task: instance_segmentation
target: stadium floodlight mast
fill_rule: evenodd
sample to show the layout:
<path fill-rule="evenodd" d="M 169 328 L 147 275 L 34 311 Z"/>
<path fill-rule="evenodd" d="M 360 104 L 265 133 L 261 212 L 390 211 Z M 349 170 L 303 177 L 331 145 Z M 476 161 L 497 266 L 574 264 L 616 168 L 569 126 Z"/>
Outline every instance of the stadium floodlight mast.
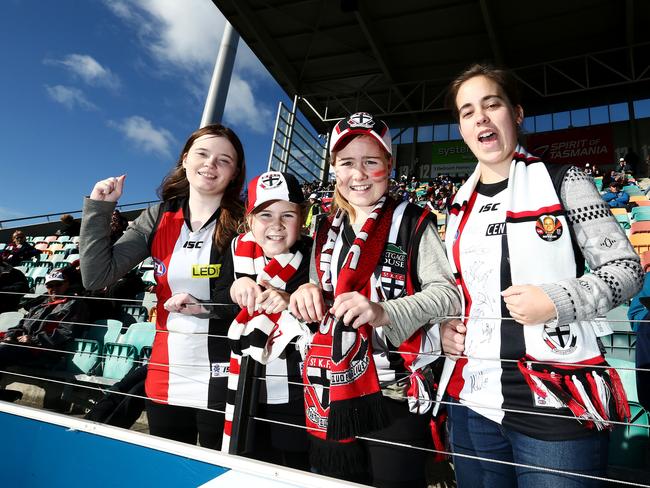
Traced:
<path fill-rule="evenodd" d="M 237 49 L 240 36 L 234 29 L 230 23 L 226 22 L 211 81 L 205 103 L 200 125 L 202 127 L 214 123 L 220 123 L 222 120 L 227 96 L 232 74 Z"/>

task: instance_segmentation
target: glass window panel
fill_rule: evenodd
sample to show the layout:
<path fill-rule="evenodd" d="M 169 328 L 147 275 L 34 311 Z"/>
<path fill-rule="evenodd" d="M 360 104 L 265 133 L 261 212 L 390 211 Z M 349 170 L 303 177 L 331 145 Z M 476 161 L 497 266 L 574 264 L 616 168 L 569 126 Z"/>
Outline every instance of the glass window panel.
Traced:
<path fill-rule="evenodd" d="M 414 132 L 412 127 L 408 127 L 410 128 L 405 129 L 401 136 L 401 140 L 400 143 L 405 144 L 409 144 L 413 142 L 413 136 Z"/>
<path fill-rule="evenodd" d="M 612 122 L 628 120 L 629 118 L 629 108 L 627 103 L 620 103 L 616 104 L 609 105 L 610 117 L 610 121 Z"/>
<path fill-rule="evenodd" d="M 609 121 L 609 113 L 608 106 L 600 106 L 596 107 L 589 108 L 590 114 L 590 120 L 592 125 L 608 123 Z"/>
<path fill-rule="evenodd" d="M 635 116 L 637 118 L 645 118 L 650 117 L 650 99 L 645 99 L 641 100 L 638 100 L 633 103 Z"/>
<path fill-rule="evenodd" d="M 535 131 L 535 121 L 534 117 L 525 117 L 523 123 L 523 128 L 526 133 L 534 133 Z"/>
<path fill-rule="evenodd" d="M 575 127 L 581 127 L 589 125 L 589 113 L 588 109 L 584 108 L 585 109 L 579 109 L 571 111 L 571 125 Z"/>
<path fill-rule="evenodd" d="M 447 124 L 443 124 L 441 125 L 435 125 L 434 128 L 434 140 L 437 141 L 445 141 L 449 140 L 449 125 Z"/>
<path fill-rule="evenodd" d="M 535 123 L 536 131 L 539 132 L 552 131 L 552 118 L 551 114 L 540 115 L 535 117 Z"/>
<path fill-rule="evenodd" d="M 570 123 L 570 113 L 567 111 L 563 112 L 558 112 L 553 114 L 553 130 L 565 129 L 569 127 Z"/>
<path fill-rule="evenodd" d="M 462 137 L 460 133 L 458 124 L 449 124 L 449 139 L 452 140 L 458 140 L 462 139 Z"/>
<path fill-rule="evenodd" d="M 417 141 L 420 142 L 429 142 L 433 140 L 433 127 L 432 125 L 428 125 L 426 126 L 419 126 L 418 128 Z"/>
<path fill-rule="evenodd" d="M 397 128 L 392 128 L 394 129 L 390 129 L 391 139 L 392 137 L 392 142 L 398 144 L 400 143 L 400 133 L 401 129 Z"/>

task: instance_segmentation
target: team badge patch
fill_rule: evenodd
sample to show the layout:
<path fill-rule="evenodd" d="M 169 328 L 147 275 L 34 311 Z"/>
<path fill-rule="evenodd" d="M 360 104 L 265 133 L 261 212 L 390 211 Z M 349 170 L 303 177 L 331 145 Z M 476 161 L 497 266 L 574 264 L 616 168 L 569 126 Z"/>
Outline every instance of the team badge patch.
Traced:
<path fill-rule="evenodd" d="M 275 188 L 281 185 L 283 179 L 281 174 L 277 172 L 269 172 L 263 176 L 260 181 L 260 185 L 262 189 L 270 189 Z"/>
<path fill-rule="evenodd" d="M 364 112 L 360 112 L 354 114 L 349 118 L 347 122 L 350 128 L 359 128 L 357 127 L 371 129 L 375 124 L 372 115 Z"/>
<path fill-rule="evenodd" d="M 385 299 L 392 299 L 400 297 L 404 294 L 406 278 L 406 274 L 407 264 L 406 266 L 407 254 L 401 248 L 393 244 L 388 244 L 382 257 L 382 268 L 380 278 L 381 286 L 383 293 Z"/>
<path fill-rule="evenodd" d="M 549 242 L 555 241 L 561 237 L 563 232 L 563 227 L 559 219 L 551 215 L 541 215 L 536 222 L 535 229 L 539 237 L 543 240 Z"/>
<path fill-rule="evenodd" d="M 577 337 L 571 329 L 570 325 L 561 325 L 563 326 L 551 327 L 545 326 L 544 328 L 543 337 L 544 341 L 550 349 L 559 354 L 569 354 L 576 349 Z"/>

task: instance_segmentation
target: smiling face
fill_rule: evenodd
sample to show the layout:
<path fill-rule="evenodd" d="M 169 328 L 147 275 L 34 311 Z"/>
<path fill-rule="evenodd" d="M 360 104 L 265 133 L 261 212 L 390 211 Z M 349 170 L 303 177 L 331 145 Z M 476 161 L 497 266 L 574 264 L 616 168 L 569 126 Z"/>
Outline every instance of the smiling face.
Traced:
<path fill-rule="evenodd" d="M 494 167 L 509 168 L 517 143 L 517 126 L 523 121 L 523 109 L 518 105 L 513 108 L 498 83 L 487 77 L 479 75 L 469 79 L 460 85 L 455 100 L 459 115 L 459 129 L 465 142 L 481 164 Z"/>
<path fill-rule="evenodd" d="M 222 195 L 230 183 L 237 175 L 237 154 L 235 148 L 227 138 L 206 134 L 196 139 L 184 157 L 182 162 L 190 187 L 190 192 L 195 192 L 207 196 L 213 196 Z"/>
<path fill-rule="evenodd" d="M 277 200 L 268 205 L 263 205 L 248 216 L 248 222 L 256 242 L 263 250 L 265 256 L 271 258 L 277 255 L 287 253 L 299 238 L 302 225 L 300 205 L 282 200 Z"/>
<path fill-rule="evenodd" d="M 392 169 L 392 162 L 383 148 L 376 140 L 369 136 L 359 136 L 350 141 L 346 146 L 335 154 L 334 167 L 336 178 L 336 186 L 341 196 L 346 199 L 356 212 L 367 214 L 388 189 L 388 178 Z"/>

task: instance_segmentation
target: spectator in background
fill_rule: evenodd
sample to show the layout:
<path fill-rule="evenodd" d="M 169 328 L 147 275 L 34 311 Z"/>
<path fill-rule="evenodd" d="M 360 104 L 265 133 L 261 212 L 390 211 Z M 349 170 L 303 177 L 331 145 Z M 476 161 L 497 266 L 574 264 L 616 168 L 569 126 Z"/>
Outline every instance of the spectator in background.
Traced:
<path fill-rule="evenodd" d="M 646 264 L 644 283 L 642 288 L 638 295 L 633 298 L 628 311 L 628 317 L 631 322 L 632 329 L 636 334 L 636 344 L 635 365 L 637 369 L 636 374 L 636 380 L 639 403 L 648 411 L 650 411 L 650 371 L 641 371 L 638 369 L 650 369 L 650 323 L 643 323 L 639 321 L 646 321 L 650 319 L 650 277 L 650 264 Z"/>
<path fill-rule="evenodd" d="M 22 230 L 16 230 L 12 235 L 12 241 L 2 254 L 2 259 L 12 266 L 19 266 L 22 261 L 31 259 L 33 257 L 40 255 L 40 251 L 36 250 L 31 244 L 26 241 L 26 238 Z"/>
<path fill-rule="evenodd" d="M 24 293 L 29 292 L 29 287 L 28 282 L 24 274 L 7 263 L 0 260 L 0 313 L 18 310 L 19 303 Z"/>
<path fill-rule="evenodd" d="M 602 195 L 603 200 L 608 203 L 611 208 L 625 208 L 629 200 L 629 195 L 621 190 L 621 185 L 617 182 L 612 182 L 609 186 L 609 190 Z"/>
<path fill-rule="evenodd" d="M 626 158 L 621 157 L 620 159 L 619 157 L 619 162 L 617 167 L 616 170 L 619 174 L 623 175 L 631 173 L 631 169 L 629 165 L 627 163 L 625 159 Z"/>
<path fill-rule="evenodd" d="M 60 217 L 60 221 L 63 223 L 62 227 L 58 229 L 55 233 L 55 235 L 60 236 L 68 236 L 70 237 L 79 236 L 80 228 L 80 222 L 74 219 L 73 215 L 65 214 Z"/>

